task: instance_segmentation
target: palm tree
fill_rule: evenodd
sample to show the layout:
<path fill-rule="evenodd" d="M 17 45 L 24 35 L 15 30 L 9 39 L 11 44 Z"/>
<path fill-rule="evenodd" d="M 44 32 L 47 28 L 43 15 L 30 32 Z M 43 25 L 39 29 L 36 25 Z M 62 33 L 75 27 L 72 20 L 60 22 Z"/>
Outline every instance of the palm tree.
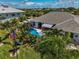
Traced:
<path fill-rule="evenodd" d="M 24 22 L 22 21 L 26 20 L 26 16 L 21 16 L 23 17 L 19 17 L 18 19 L 20 22 Z"/>

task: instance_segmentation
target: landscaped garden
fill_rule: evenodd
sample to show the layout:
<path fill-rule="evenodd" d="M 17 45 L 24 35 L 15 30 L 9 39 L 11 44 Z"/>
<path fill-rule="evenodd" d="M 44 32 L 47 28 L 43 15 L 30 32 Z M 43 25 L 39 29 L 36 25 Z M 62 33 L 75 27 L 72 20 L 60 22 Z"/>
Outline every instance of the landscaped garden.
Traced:
<path fill-rule="evenodd" d="M 17 19 L 13 19 L 9 21 L 2 23 L 0 23 L 0 59 L 79 59 L 79 50 L 69 50 L 65 48 L 67 44 L 71 43 L 72 42 L 71 33 L 68 33 L 68 31 L 65 35 L 61 33 L 60 32 L 62 31 L 55 29 L 44 30 L 45 35 L 40 37 L 34 36 L 29 33 L 28 32 L 29 28 L 30 28 L 28 24 L 22 22 L 27 18 L 23 17 L 21 17 Z"/>

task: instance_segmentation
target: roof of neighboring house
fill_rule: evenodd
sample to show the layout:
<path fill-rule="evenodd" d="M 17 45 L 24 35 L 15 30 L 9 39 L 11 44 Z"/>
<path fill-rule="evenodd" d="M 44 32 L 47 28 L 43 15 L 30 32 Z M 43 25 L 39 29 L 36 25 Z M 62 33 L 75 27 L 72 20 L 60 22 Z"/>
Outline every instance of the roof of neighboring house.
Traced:
<path fill-rule="evenodd" d="M 9 7 L 11 6 L 4 5 L 0 5 L 0 13 L 9 13 L 20 12 L 24 12 L 21 10 L 19 10 L 15 8 Z"/>
<path fill-rule="evenodd" d="M 61 30 L 69 32 L 78 33 L 79 33 L 79 17 L 75 15 L 65 12 L 52 12 L 47 14 L 34 19 L 31 19 L 31 21 L 40 22 L 50 24 L 57 24 L 53 27 L 58 29 Z"/>
<path fill-rule="evenodd" d="M 67 12 L 51 12 L 49 13 L 44 15 L 36 18 L 35 19 L 31 19 L 31 21 L 40 22 L 50 24 L 57 24 L 64 21 L 68 20 L 73 19 L 73 15 Z"/>

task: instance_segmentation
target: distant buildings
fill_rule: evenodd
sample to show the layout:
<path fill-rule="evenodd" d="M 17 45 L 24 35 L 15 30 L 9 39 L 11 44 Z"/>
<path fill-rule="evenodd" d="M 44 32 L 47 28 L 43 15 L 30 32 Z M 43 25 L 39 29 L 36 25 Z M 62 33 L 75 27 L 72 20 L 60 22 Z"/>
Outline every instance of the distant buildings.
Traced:
<path fill-rule="evenodd" d="M 16 9 L 6 5 L 0 5 L 0 21 L 4 21 L 12 19 L 23 15 L 23 11 Z"/>

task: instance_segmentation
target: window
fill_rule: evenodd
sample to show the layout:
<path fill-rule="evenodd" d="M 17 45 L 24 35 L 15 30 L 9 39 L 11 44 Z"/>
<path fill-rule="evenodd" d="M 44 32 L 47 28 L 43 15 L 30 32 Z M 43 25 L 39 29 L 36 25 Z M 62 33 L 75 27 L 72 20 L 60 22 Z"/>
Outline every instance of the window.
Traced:
<path fill-rule="evenodd" d="M 17 15 L 20 15 L 20 13 L 17 13 Z"/>
<path fill-rule="evenodd" d="M 35 26 L 35 22 L 33 22 L 33 26 Z"/>
<path fill-rule="evenodd" d="M 78 35 L 75 35 L 75 37 L 78 37 Z"/>
<path fill-rule="evenodd" d="M 35 26 L 35 22 L 32 22 L 31 25 L 34 26 Z"/>
<path fill-rule="evenodd" d="M 42 27 L 42 23 L 40 21 L 38 24 L 39 29 L 40 28 Z"/>
<path fill-rule="evenodd" d="M 12 16 L 15 16 L 15 14 L 12 14 Z"/>
<path fill-rule="evenodd" d="M 8 16 L 8 14 L 5 15 Z"/>

